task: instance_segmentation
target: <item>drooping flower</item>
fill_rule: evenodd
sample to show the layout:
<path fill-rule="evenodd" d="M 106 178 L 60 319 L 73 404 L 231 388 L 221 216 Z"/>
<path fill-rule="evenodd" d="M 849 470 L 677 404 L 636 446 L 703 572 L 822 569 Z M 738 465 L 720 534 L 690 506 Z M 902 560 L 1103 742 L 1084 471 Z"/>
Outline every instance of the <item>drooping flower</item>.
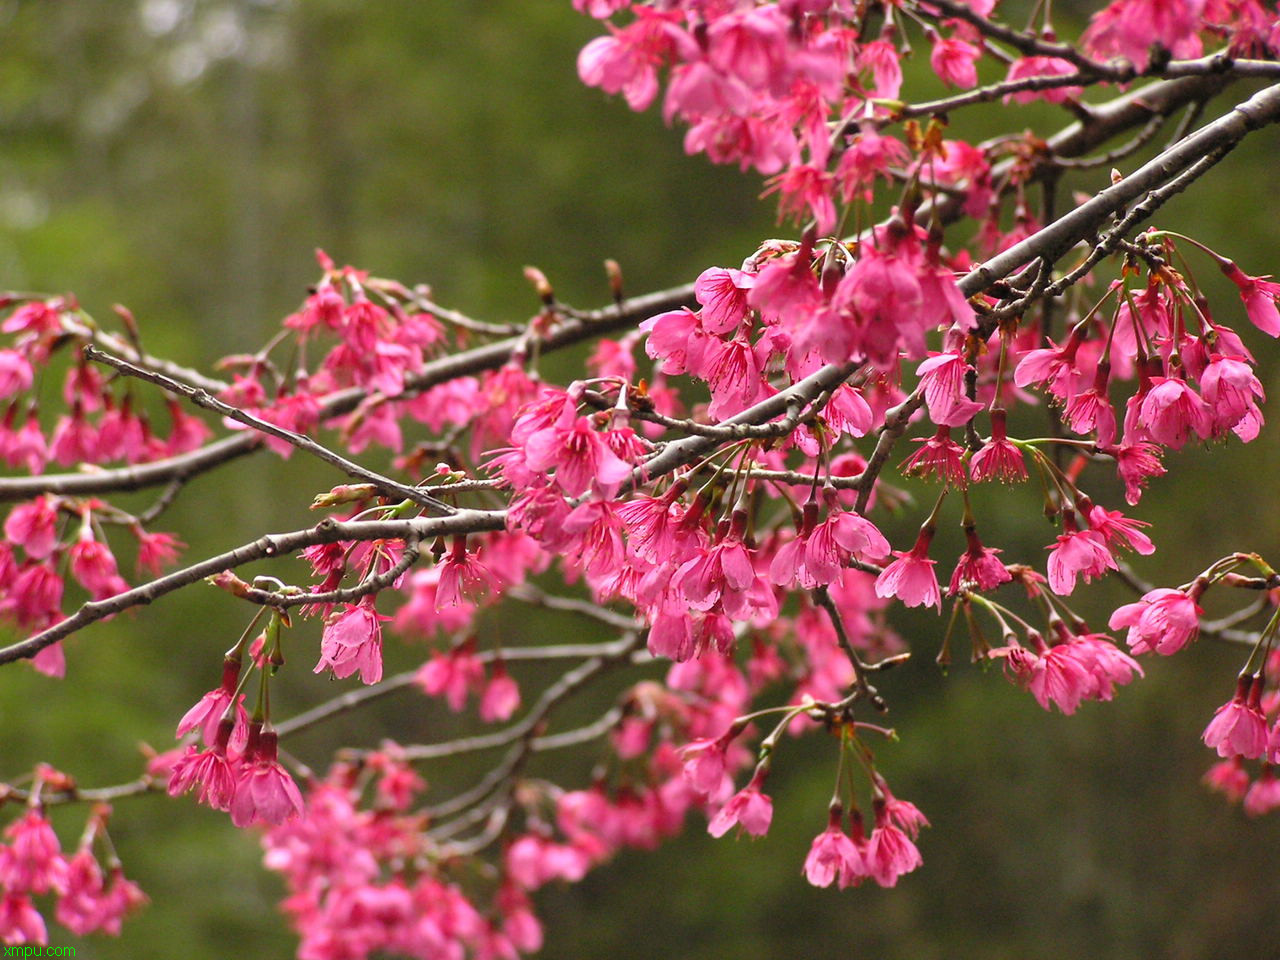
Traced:
<path fill-rule="evenodd" d="M 838 805 L 832 805 L 827 828 L 814 838 L 803 866 L 803 873 L 809 883 L 818 887 L 828 887 L 838 875 L 856 876 L 865 872 L 865 866 L 857 847 L 842 828 L 842 808 Z"/>
<path fill-rule="evenodd" d="M 313 671 L 317 673 L 330 668 L 336 678 L 346 678 L 359 671 L 362 683 L 369 684 L 378 683 L 383 676 L 381 622 L 392 618 L 377 614 L 372 596 L 367 596 L 356 604 L 345 604 L 345 610 L 329 619 L 322 634 L 320 659 Z"/>
<path fill-rule="evenodd" d="M 297 785 L 277 760 L 277 733 L 252 724 L 244 759 L 238 770 L 230 810 L 232 821 L 237 827 L 245 827 L 255 823 L 278 825 L 303 814 L 305 805 Z"/>
<path fill-rule="evenodd" d="M 479 710 L 480 718 L 486 722 L 500 722 L 511 718 L 520 703 L 520 692 L 516 681 L 511 677 L 503 661 L 498 661 L 481 695 Z"/>
<path fill-rule="evenodd" d="M 1022 453 L 1007 437 L 1007 413 L 1003 408 L 991 410 L 992 436 L 984 447 L 974 454 L 970 461 L 970 474 L 974 482 L 980 482 L 997 479 L 1003 482 L 1021 482 L 1027 478 L 1027 471 Z"/>
<path fill-rule="evenodd" d="M 1104 575 L 1107 571 L 1118 569 L 1117 563 L 1102 534 L 1094 530 L 1076 530 L 1073 512 L 1069 511 L 1064 514 L 1064 533 L 1058 536 L 1055 543 L 1046 548 L 1051 551 L 1047 567 L 1050 588 L 1060 596 L 1067 596 L 1074 590 L 1077 576 L 1083 576 L 1086 582 Z"/>
<path fill-rule="evenodd" d="M 1110 629 L 1128 628 L 1127 643 L 1135 655 L 1153 651 L 1165 656 L 1172 655 L 1194 640 L 1198 634 L 1199 618 L 1203 612 L 1196 601 L 1196 589 L 1189 592 L 1167 588 L 1160 588 L 1148 592 L 1139 601 L 1116 608 L 1109 620 Z"/>
<path fill-rule="evenodd" d="M 1264 678 L 1260 675 L 1239 677 L 1236 692 L 1232 699 L 1218 709 L 1203 733 L 1202 738 L 1206 746 L 1215 749 L 1220 757 L 1241 756 L 1251 760 L 1262 756 L 1267 747 L 1268 731 L 1265 717 L 1259 707 Z"/>
<path fill-rule="evenodd" d="M 916 846 L 901 828 L 890 821 L 882 800 L 876 803 L 875 826 L 868 840 L 865 860 L 871 876 L 881 887 L 894 887 L 901 875 L 915 870 L 923 864 L 923 860 Z"/>
<path fill-rule="evenodd" d="M 993 589 L 1003 583 L 1010 582 L 1012 578 L 1005 566 L 996 556 L 1001 551 L 996 548 L 988 548 L 982 544 L 974 530 L 966 528 L 967 547 L 956 566 L 950 580 L 948 594 L 953 597 L 962 589 L 985 591 Z"/>
<path fill-rule="evenodd" d="M 758 771 L 747 786 L 729 799 L 709 821 L 708 830 L 712 837 L 720 838 L 736 825 L 741 827 L 752 836 L 764 836 L 768 831 L 772 817 L 772 800 L 760 791 L 765 777 Z"/>
<path fill-rule="evenodd" d="M 67 864 L 52 826 L 40 810 L 32 808 L 3 831 L 10 841 L 9 846 L 0 846 L 0 882 L 9 892 L 41 894 L 52 890 L 60 894 L 65 892 L 68 878 Z"/>
<path fill-rule="evenodd" d="M 1280 337 L 1280 312 L 1277 308 L 1277 300 L 1280 300 L 1280 283 L 1273 282 L 1266 276 L 1253 277 L 1245 274 L 1233 263 L 1229 261 L 1222 265 L 1223 272 L 1238 288 L 1249 318 L 1259 329 L 1273 337 Z"/>
<path fill-rule="evenodd" d="M 941 594 L 933 567 L 936 562 L 927 556 L 934 530 L 926 525 L 921 531 L 912 549 L 907 552 L 893 551 L 897 559 L 888 565 L 876 579 L 874 587 L 876 595 L 880 597 L 896 597 L 909 607 L 925 605 L 941 608 Z"/>

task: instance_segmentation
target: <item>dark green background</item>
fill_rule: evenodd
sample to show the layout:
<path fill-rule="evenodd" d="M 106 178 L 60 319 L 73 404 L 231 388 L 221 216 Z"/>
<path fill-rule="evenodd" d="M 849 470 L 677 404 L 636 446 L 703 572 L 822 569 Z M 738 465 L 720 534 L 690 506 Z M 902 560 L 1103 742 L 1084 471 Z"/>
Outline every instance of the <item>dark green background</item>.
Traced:
<path fill-rule="evenodd" d="M 97 315 L 119 301 L 134 309 L 151 350 L 194 364 L 259 346 L 317 277 L 313 247 L 382 276 L 432 284 L 439 301 L 493 321 L 520 322 L 538 309 L 520 267 L 541 266 L 566 301 L 586 306 L 608 299 L 600 261 L 617 258 L 631 293 L 687 282 L 709 263 L 734 265 L 777 228 L 756 179 L 682 156 L 680 133 L 578 84 L 575 53 L 597 30 L 565 0 L 388 2 L 0 2 L 0 287 L 74 293 Z M 896 793 L 918 802 L 935 824 L 922 838 L 925 867 L 892 890 L 814 891 L 799 876 L 808 841 L 824 824 L 831 746 L 819 738 L 785 743 L 771 783 L 777 814 L 767 841 L 712 841 L 698 824 L 656 854 L 626 853 L 578 886 L 540 893 L 550 957 L 706 958 L 840 955 L 891 958 L 1219 958 L 1279 956 L 1276 821 L 1250 822 L 1197 785 L 1212 756 L 1197 742 L 1205 721 L 1230 692 L 1242 652 L 1206 643 L 1169 661 L 1147 661 L 1148 679 L 1069 718 L 1046 714 L 998 675 L 959 666 L 944 680 L 930 664 L 943 624 L 927 613 L 895 619 L 918 659 L 882 684 L 902 740 L 879 755 Z M 50 681 L 19 665 L 2 672 L 0 775 L 13 777 L 43 758 L 95 785 L 129 778 L 142 740 L 165 748 L 179 714 L 217 679 L 218 655 L 241 630 L 245 609 L 200 586 L 73 639 L 65 681 Z M 116 940 L 75 941 L 51 923 L 54 944 L 76 944 L 79 958 L 289 957 L 296 942 L 276 913 L 280 884 L 260 869 L 256 839 L 190 802 L 151 797 L 121 803 L 112 830 L 129 871 L 155 900 Z M 1138 569 L 1158 583 L 1180 583 L 1224 550 L 1254 548 L 1276 560 L 1275 431 L 1250 446 L 1177 454 L 1140 508 L 1164 549 Z M 165 522 L 192 544 L 191 556 L 308 523 L 307 502 L 335 478 L 301 463 L 259 458 L 193 483 Z M 1275 135 L 1264 131 L 1160 218 L 1238 257 L 1249 273 L 1275 269 L 1280 237 L 1273 196 Z M 293 745 L 306 760 L 320 764 L 333 744 L 449 736 L 457 722 L 408 693 Z M 1039 563 L 1053 531 L 1037 519 L 1034 490 L 976 492 L 984 536 L 1012 557 Z M 280 705 L 287 716 L 340 689 L 310 675 L 316 626 L 299 629 Z M 974 138 L 1031 124 L 1045 134 L 1064 121 L 1042 107 L 956 115 L 952 134 Z M 481 629 L 511 642 L 589 632 L 571 620 L 522 616 L 518 624 L 487 619 Z M 1126 595 L 1110 584 L 1078 594 L 1079 605 L 1098 625 Z M 1277 349 L 1248 332 L 1270 388 Z M 83 811 L 59 809 L 56 820 L 68 846 L 78 833 Z M 1221 291 L 1219 319 L 1247 327 L 1231 291 Z M 388 645 L 389 667 L 407 668 L 422 652 Z M 912 518 L 885 522 L 896 545 L 908 539 Z M 443 788 L 458 770 L 426 768 L 427 779 Z M 1094 494 L 1119 507 L 1118 490 L 1104 482 Z M 572 358 L 546 366 L 572 376 Z"/>

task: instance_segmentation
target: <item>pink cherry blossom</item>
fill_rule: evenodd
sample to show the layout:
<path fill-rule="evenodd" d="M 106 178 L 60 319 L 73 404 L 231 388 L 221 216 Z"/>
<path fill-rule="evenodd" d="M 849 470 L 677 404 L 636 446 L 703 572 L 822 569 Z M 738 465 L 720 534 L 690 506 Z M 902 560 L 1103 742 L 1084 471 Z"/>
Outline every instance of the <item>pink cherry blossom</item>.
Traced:
<path fill-rule="evenodd" d="M 0 846 L 0 883 L 11 892 L 41 894 L 52 890 L 60 894 L 67 890 L 68 874 L 66 860 L 62 855 L 58 839 L 47 819 L 39 809 L 30 809 L 6 828 L 4 834 L 9 840 L 9 846 Z"/>
<path fill-rule="evenodd" d="M 1273 282 L 1267 276 L 1253 277 L 1244 274 L 1235 264 L 1228 261 L 1221 269 L 1238 288 L 1250 321 L 1262 331 L 1273 337 L 1280 337 L 1280 312 L 1277 308 L 1277 300 L 1280 300 L 1280 283 Z"/>
<path fill-rule="evenodd" d="M 321 641 L 321 656 L 313 672 L 317 673 L 330 668 L 336 678 L 347 678 L 359 670 L 361 681 L 366 684 L 378 683 L 383 676 L 381 622 L 392 618 L 377 614 L 370 596 L 355 604 L 345 604 L 345 610 L 329 619 L 325 626 Z"/>
<path fill-rule="evenodd" d="M 927 556 L 933 533 L 932 529 L 923 529 L 909 552 L 894 551 L 895 560 L 887 566 L 875 581 L 875 594 L 880 597 L 897 597 L 904 605 L 911 607 L 924 605 L 941 608 L 941 594 L 933 567 L 936 562 Z"/>
<path fill-rule="evenodd" d="M 708 830 L 712 837 L 720 838 L 736 825 L 755 837 L 764 836 L 768 831 L 772 817 L 772 800 L 760 790 L 764 777 L 757 772 L 749 784 L 727 801 L 709 821 Z"/>
<path fill-rule="evenodd" d="M 1002 409 L 991 410 L 992 437 L 970 460 L 970 475 L 974 482 L 981 482 L 997 478 L 1003 482 L 1020 482 L 1028 477 L 1022 452 L 1007 439 L 1007 413 Z"/>
<path fill-rule="evenodd" d="M 297 785 L 277 760 L 277 734 L 272 730 L 259 730 L 251 726 L 244 760 L 237 772 L 230 810 L 232 821 L 238 828 L 257 823 L 277 825 L 304 814 L 305 805 Z"/>
<path fill-rule="evenodd" d="M 844 832 L 841 825 L 841 810 L 837 807 L 832 810 L 827 828 L 814 838 L 803 866 L 803 873 L 809 883 L 818 887 L 829 887 L 837 876 L 860 876 L 866 869 L 859 851 L 852 840 Z"/>
<path fill-rule="evenodd" d="M 11 945 L 34 943 L 42 945 L 48 943 L 46 926 L 43 918 L 35 908 L 27 893 L 5 892 L 0 902 L 0 942 Z"/>
<path fill-rule="evenodd" d="M 520 705 L 520 694 L 518 685 L 508 672 L 503 662 L 499 661 L 494 667 L 492 674 L 485 686 L 480 701 L 479 712 L 481 719 L 487 722 L 500 722 L 508 720 Z"/>
<path fill-rule="evenodd" d="M 712 267 L 703 271 L 695 282 L 695 297 L 702 306 L 701 321 L 703 329 L 712 334 L 723 335 L 733 333 L 747 317 L 749 311 L 748 294 L 753 284 L 754 276 L 740 270 Z"/>
<path fill-rule="evenodd" d="M 34 559 L 42 559 L 50 555 L 57 543 L 57 500 L 40 495 L 30 502 L 20 504 L 11 510 L 4 524 L 4 530 L 7 540 L 16 545 L 22 546 L 28 556 Z"/>
<path fill-rule="evenodd" d="M 1199 627 L 1199 619 L 1203 612 L 1192 595 L 1182 590 L 1160 588 L 1146 593 L 1139 601 L 1118 607 L 1109 619 L 1110 629 L 1128 628 L 1127 643 L 1135 655 L 1153 651 L 1165 656 L 1172 655 L 1196 639 Z"/>
<path fill-rule="evenodd" d="M 876 814 L 876 825 L 868 839 L 865 860 L 871 876 L 881 887 L 894 887 L 901 875 L 914 871 L 923 864 L 923 859 L 912 840 L 883 813 L 883 808 L 878 806 Z"/>
<path fill-rule="evenodd" d="M 1268 738 L 1267 724 L 1259 705 L 1263 683 L 1262 675 L 1251 676 L 1245 675 L 1238 680 L 1236 692 L 1232 699 L 1218 709 L 1203 733 L 1202 738 L 1206 746 L 1215 749 L 1220 757 L 1242 756 L 1248 759 L 1258 758 L 1266 751 Z"/>
<path fill-rule="evenodd" d="M 1102 534 L 1095 530 L 1076 530 L 1072 514 L 1068 513 L 1065 518 L 1064 533 L 1058 537 L 1056 543 L 1047 548 L 1051 551 L 1047 569 L 1050 588 L 1059 596 L 1068 596 L 1075 589 L 1077 576 L 1083 576 L 1086 582 L 1104 575 L 1110 570 L 1118 569 L 1117 563 Z"/>

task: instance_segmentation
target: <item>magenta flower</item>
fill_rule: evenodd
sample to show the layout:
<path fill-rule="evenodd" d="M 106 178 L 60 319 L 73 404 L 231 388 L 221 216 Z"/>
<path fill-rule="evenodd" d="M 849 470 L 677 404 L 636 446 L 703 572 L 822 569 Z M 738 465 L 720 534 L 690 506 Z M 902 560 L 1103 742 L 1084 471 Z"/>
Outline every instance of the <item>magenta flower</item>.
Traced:
<path fill-rule="evenodd" d="M 1280 284 L 1273 282 L 1264 276 L 1254 277 L 1244 274 L 1234 263 L 1228 262 L 1222 266 L 1224 273 L 1238 288 L 1249 318 L 1259 329 L 1273 337 L 1280 337 L 1280 312 L 1277 308 L 1277 299 L 1280 299 Z"/>
<path fill-rule="evenodd" d="M 866 862 L 871 876 L 881 887 L 894 887 L 901 875 L 915 870 L 924 863 L 916 846 L 904 832 L 892 823 L 877 809 L 876 825 L 867 843 Z"/>
<path fill-rule="evenodd" d="M 1229 802 L 1239 802 L 1245 795 L 1250 785 L 1249 776 L 1243 765 L 1243 757 L 1237 756 L 1215 763 L 1206 772 L 1202 781 L 1208 788 L 1223 795 Z"/>
<path fill-rule="evenodd" d="M 229 810 L 236 786 L 232 767 L 226 755 L 213 749 L 198 752 L 193 744 L 188 749 L 187 753 L 174 764 L 169 780 L 168 791 L 171 796 L 176 796 L 198 787 L 197 801 L 218 810 Z"/>
<path fill-rule="evenodd" d="M 31 559 L 42 559 L 50 555 L 57 544 L 57 501 L 40 495 L 33 500 L 16 506 L 9 514 L 4 525 L 5 536 L 10 543 L 22 546 Z"/>
<path fill-rule="evenodd" d="M 486 722 L 498 722 L 508 720 L 519 706 L 521 698 L 518 685 L 508 672 L 504 663 L 500 661 L 494 665 L 493 672 L 481 696 L 479 708 L 480 718 Z"/>
<path fill-rule="evenodd" d="M 941 594 L 933 567 L 936 562 L 927 556 L 933 530 L 927 528 L 922 530 L 910 552 L 893 551 L 897 559 L 888 565 L 876 579 L 874 587 L 876 595 L 883 598 L 896 597 L 909 607 L 928 605 L 941 609 Z"/>
<path fill-rule="evenodd" d="M 984 547 L 973 530 L 965 530 L 969 546 L 961 557 L 951 576 L 948 593 L 953 597 L 963 589 L 970 589 L 980 591 L 990 590 L 1006 582 L 1010 582 L 1012 578 L 1005 566 L 997 557 L 1000 549 Z"/>
<path fill-rule="evenodd" d="M 749 314 L 748 293 L 753 284 L 754 276 L 740 270 L 712 267 L 703 271 L 695 282 L 695 297 L 702 306 L 701 317 L 702 327 L 709 333 L 720 335 L 732 333 Z"/>
<path fill-rule="evenodd" d="M 43 918 L 33 905 L 28 895 L 24 893 L 6 892 L 0 902 L 0 942 L 11 945 L 32 943 L 42 945 L 47 944 L 47 931 Z"/>
<path fill-rule="evenodd" d="M 9 825 L 4 832 L 10 840 L 10 846 L 0 848 L 0 883 L 11 892 L 40 894 L 53 890 L 61 894 L 67 889 L 68 874 L 66 861 L 62 855 L 58 839 L 47 819 L 38 809 L 30 809 L 20 818 Z"/>
<path fill-rule="evenodd" d="M 174 762 L 169 775 L 168 792 L 170 796 L 177 796 L 198 787 L 197 801 L 218 810 L 228 811 L 235 791 L 236 770 L 227 753 L 227 748 L 232 736 L 235 721 L 225 717 L 219 724 L 214 744 L 204 751 L 198 751 L 194 745 L 189 746 L 186 753 Z"/>
<path fill-rule="evenodd" d="M 967 478 L 963 460 L 964 449 L 951 438 L 951 427 L 940 425 L 934 435 L 928 438 L 914 438 L 923 445 L 902 463 L 903 473 L 926 477 L 932 474 L 941 482 L 964 486 Z"/>
<path fill-rule="evenodd" d="M 84 936 L 98 929 L 98 917 L 104 885 L 104 879 L 97 861 L 88 847 L 83 847 L 67 861 L 68 879 L 66 889 L 58 901 L 55 915 L 57 920 L 78 936 Z"/>
<path fill-rule="evenodd" d="M 255 823 L 278 825 L 303 814 L 305 806 L 297 785 L 277 760 L 277 735 L 274 730 L 260 730 L 251 726 L 245 761 L 238 770 L 230 812 L 233 824 L 240 828 Z"/>
<path fill-rule="evenodd" d="M 1068 76 L 1076 73 L 1076 68 L 1070 62 L 1060 58 L 1043 56 L 1027 56 L 1016 61 L 1010 66 L 1006 80 L 1011 81 L 1032 77 L 1053 76 Z M 1083 88 L 1076 86 L 1064 86 L 1035 91 L 1025 91 L 1006 96 L 1003 101 L 1027 104 L 1038 97 L 1050 103 L 1062 103 L 1068 99 L 1080 96 Z"/>
<path fill-rule="evenodd" d="M 923 361 L 916 370 L 929 412 L 930 418 L 936 425 L 958 427 L 965 425 L 977 413 L 983 409 L 983 405 L 965 396 L 965 376 L 972 368 L 966 361 L 962 352 L 958 350 L 936 354 Z"/>
<path fill-rule="evenodd" d="M 107 544 L 93 538 L 87 526 L 81 536 L 69 551 L 71 573 L 95 600 L 102 600 L 128 590 L 128 584 L 120 577 L 115 559 Z"/>
<path fill-rule="evenodd" d="M 727 538 L 706 549 L 700 550 L 677 570 L 675 580 L 683 597 L 692 608 L 705 611 L 711 609 L 723 595 L 743 593 L 751 587 L 756 577 L 750 553 L 741 540 Z"/>
<path fill-rule="evenodd" d="M 1252 759 L 1260 757 L 1267 750 L 1268 734 L 1266 720 L 1259 706 L 1264 677 L 1245 675 L 1238 680 L 1236 693 L 1230 701 L 1219 708 L 1201 736 L 1206 746 L 1216 749 L 1218 755 L 1225 758 L 1236 756 Z"/>
<path fill-rule="evenodd" d="M 1220 436 L 1230 429 L 1247 442 L 1255 438 L 1262 421 L 1257 405 L 1265 399 L 1265 391 L 1250 365 L 1241 358 L 1213 354 L 1199 379 L 1204 399 L 1209 408 L 1212 419 L 1212 435 Z"/>
<path fill-rule="evenodd" d="M 1160 450 L 1155 444 L 1147 441 L 1140 440 L 1133 443 L 1127 443 L 1105 451 L 1116 458 L 1118 473 L 1126 488 L 1126 502 L 1135 506 L 1140 500 L 1143 488 L 1149 478 L 1163 475 L 1167 472 L 1159 460 Z"/>
<path fill-rule="evenodd" d="M 942 38 L 934 34 L 930 63 L 935 73 L 948 85 L 963 88 L 974 87 L 977 83 L 977 73 L 975 63 L 982 51 L 971 43 L 957 37 Z"/>
<path fill-rule="evenodd" d="M 1019 387 L 1026 387 L 1033 384 L 1041 384 L 1052 395 L 1066 402 L 1075 394 L 1079 377 L 1076 355 L 1083 340 L 1082 335 L 1073 330 L 1062 346 L 1031 350 L 1022 355 L 1014 372 L 1014 382 Z"/>
<path fill-rule="evenodd" d="M 1102 535 L 1094 530 L 1077 530 L 1069 513 L 1064 522 L 1065 533 L 1057 537 L 1056 543 L 1047 548 L 1051 551 L 1047 567 L 1049 586 L 1058 596 L 1068 596 L 1074 589 L 1077 577 L 1082 575 L 1086 582 L 1103 575 L 1109 570 L 1118 569 L 1117 564 Z"/>
<path fill-rule="evenodd" d="M 769 828 L 772 816 L 772 800 L 760 791 L 764 776 L 757 772 L 748 785 L 728 800 L 712 818 L 708 825 L 708 831 L 713 837 L 720 838 L 735 825 L 741 826 L 746 832 L 754 836 L 764 836 Z"/>
<path fill-rule="evenodd" d="M 392 618 L 376 614 L 372 598 L 366 597 L 358 604 L 346 604 L 346 610 L 327 622 L 322 635 L 320 659 L 313 671 L 318 673 L 330 668 L 336 678 L 347 678 L 358 670 L 363 684 L 373 684 L 383 679 L 381 622 Z"/>
<path fill-rule="evenodd" d="M 1144 397 L 1138 410 L 1138 420 L 1154 441 L 1176 449 L 1181 448 L 1193 433 L 1206 440 L 1213 432 L 1213 422 L 1208 404 L 1180 377 L 1151 377 L 1151 388 Z"/>
<path fill-rule="evenodd" d="M 1139 528 L 1150 526 L 1148 522 L 1128 518 L 1118 511 L 1110 511 L 1098 505 L 1094 505 L 1089 508 L 1087 515 L 1091 529 L 1101 534 L 1109 549 L 1129 548 L 1142 555 L 1151 555 L 1155 550 L 1155 545 Z"/>
<path fill-rule="evenodd" d="M 1028 477 L 1022 452 L 1007 438 L 1007 415 L 1004 409 L 996 409 L 991 411 L 992 436 L 986 445 L 973 456 L 970 462 L 970 475 L 975 483 L 995 479 L 1005 482 L 1021 482 Z"/>
<path fill-rule="evenodd" d="M 1139 601 L 1116 608 L 1109 621 L 1110 629 L 1128 628 L 1127 643 L 1135 655 L 1153 651 L 1166 656 L 1177 652 L 1198 637 L 1199 618 L 1203 612 L 1194 599 L 1184 591 L 1167 588 L 1160 588 L 1147 593 Z"/>
<path fill-rule="evenodd" d="M 828 887 L 839 874 L 842 878 L 860 876 L 867 871 L 861 855 L 853 841 L 846 835 L 841 826 L 841 810 L 837 807 L 832 810 L 827 828 L 814 838 L 803 867 L 803 873 L 809 883 L 817 887 Z"/>
<path fill-rule="evenodd" d="M 1280 780 L 1277 779 L 1271 766 L 1265 764 L 1260 775 L 1248 790 L 1243 799 L 1243 809 L 1247 815 L 1254 817 L 1268 813 L 1280 807 Z"/>
<path fill-rule="evenodd" d="M 702 738 L 693 741 L 677 749 L 677 754 L 683 762 L 682 775 L 695 791 L 704 796 L 713 796 L 719 793 L 725 781 L 726 763 L 726 745 L 723 738 Z"/>
<path fill-rule="evenodd" d="M 493 587 L 493 578 L 486 567 L 466 551 L 466 535 L 454 537 L 451 552 L 439 566 L 440 574 L 437 583 L 436 604 L 437 610 L 464 603 L 464 595 L 473 600 L 479 599 L 484 592 Z"/>

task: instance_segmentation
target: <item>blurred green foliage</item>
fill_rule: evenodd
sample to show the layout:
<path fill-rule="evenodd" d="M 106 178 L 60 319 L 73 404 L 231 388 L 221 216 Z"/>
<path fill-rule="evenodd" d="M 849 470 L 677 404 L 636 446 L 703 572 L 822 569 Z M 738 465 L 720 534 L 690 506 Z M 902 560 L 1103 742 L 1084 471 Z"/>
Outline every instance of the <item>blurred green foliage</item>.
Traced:
<path fill-rule="evenodd" d="M 119 301 L 135 311 L 150 350 L 196 365 L 261 344 L 317 277 L 313 247 L 382 276 L 432 284 L 440 301 L 493 321 L 522 321 L 538 308 L 520 266 L 541 266 L 566 301 L 587 306 L 608 300 L 601 260 L 619 259 L 633 294 L 688 281 L 708 264 L 735 264 L 776 229 L 756 179 L 682 156 L 679 132 L 577 83 L 575 53 L 598 29 L 563 0 L 359 4 L 353 0 L 115 0 L 105 3 L 0 0 L 0 286 L 76 294 L 97 315 Z M 1219 958 L 1277 956 L 1271 853 L 1280 841 L 1276 821 L 1249 822 L 1196 784 L 1211 758 L 1197 741 L 1205 720 L 1229 694 L 1241 652 L 1204 643 L 1172 661 L 1148 662 L 1148 679 L 1070 718 L 1046 714 L 998 675 L 959 664 L 945 680 L 931 664 L 945 622 L 919 612 L 896 620 L 918 658 L 883 682 L 901 741 L 880 751 L 895 792 L 918 803 L 935 823 L 922 842 L 926 866 L 892 890 L 816 891 L 799 877 L 810 838 L 824 825 L 831 747 L 819 735 L 785 744 L 770 785 L 779 811 L 764 842 L 711 841 L 699 827 L 655 854 L 628 853 L 578 886 L 542 893 L 550 957 L 702 958 L 844 955 L 895 958 Z M 236 637 L 248 612 L 212 589 L 196 588 L 84 633 L 69 644 L 67 680 L 51 681 L 21 667 L 4 670 L 2 775 L 12 776 L 44 758 L 91 786 L 125 779 L 136 769 L 139 741 L 166 748 L 177 716 L 217 679 L 219 653 Z M 294 941 L 275 912 L 280 885 L 259 868 L 255 840 L 195 804 L 151 797 L 121 803 L 112 830 L 126 865 L 156 901 L 115 940 L 73 941 L 53 927 L 54 944 L 76 943 L 80 958 L 291 956 Z M 1253 445 L 1181 453 L 1141 505 L 1165 549 L 1138 567 L 1153 582 L 1180 583 L 1227 549 L 1275 552 L 1277 524 L 1269 493 L 1278 455 L 1273 433 Z M 335 479 L 305 464 L 258 458 L 192 484 L 166 521 L 189 541 L 191 557 L 308 522 L 309 495 Z M 1275 268 L 1280 222 L 1270 216 L 1274 133 L 1250 140 L 1208 183 L 1171 203 L 1161 218 L 1236 256 L 1251 273 Z M 291 745 L 304 760 L 319 765 L 333 743 L 448 736 L 460 723 L 408 692 Z M 1034 489 L 976 491 L 983 534 L 1013 558 L 1038 561 L 1053 531 L 1037 522 Z M 311 675 L 313 624 L 297 629 L 280 707 L 295 713 L 339 688 Z M 974 138 L 1026 124 L 1045 132 L 1060 120 L 1045 107 L 958 114 L 951 135 Z M 590 635 L 576 621 L 548 616 L 482 623 L 482 636 Z M 1098 626 L 1125 594 L 1110 584 L 1079 595 L 1080 610 Z M 62 808 L 54 820 L 70 845 L 84 812 Z M 1255 339 L 1268 388 L 1275 387 L 1274 348 Z M 1243 327 L 1238 301 L 1223 290 L 1221 320 Z M 409 667 L 420 652 L 388 646 L 389 669 Z M 434 785 L 468 772 L 458 765 L 425 770 Z M 1093 493 L 1114 506 L 1120 491 L 1104 482 Z M 886 524 L 900 545 L 915 520 Z"/>

